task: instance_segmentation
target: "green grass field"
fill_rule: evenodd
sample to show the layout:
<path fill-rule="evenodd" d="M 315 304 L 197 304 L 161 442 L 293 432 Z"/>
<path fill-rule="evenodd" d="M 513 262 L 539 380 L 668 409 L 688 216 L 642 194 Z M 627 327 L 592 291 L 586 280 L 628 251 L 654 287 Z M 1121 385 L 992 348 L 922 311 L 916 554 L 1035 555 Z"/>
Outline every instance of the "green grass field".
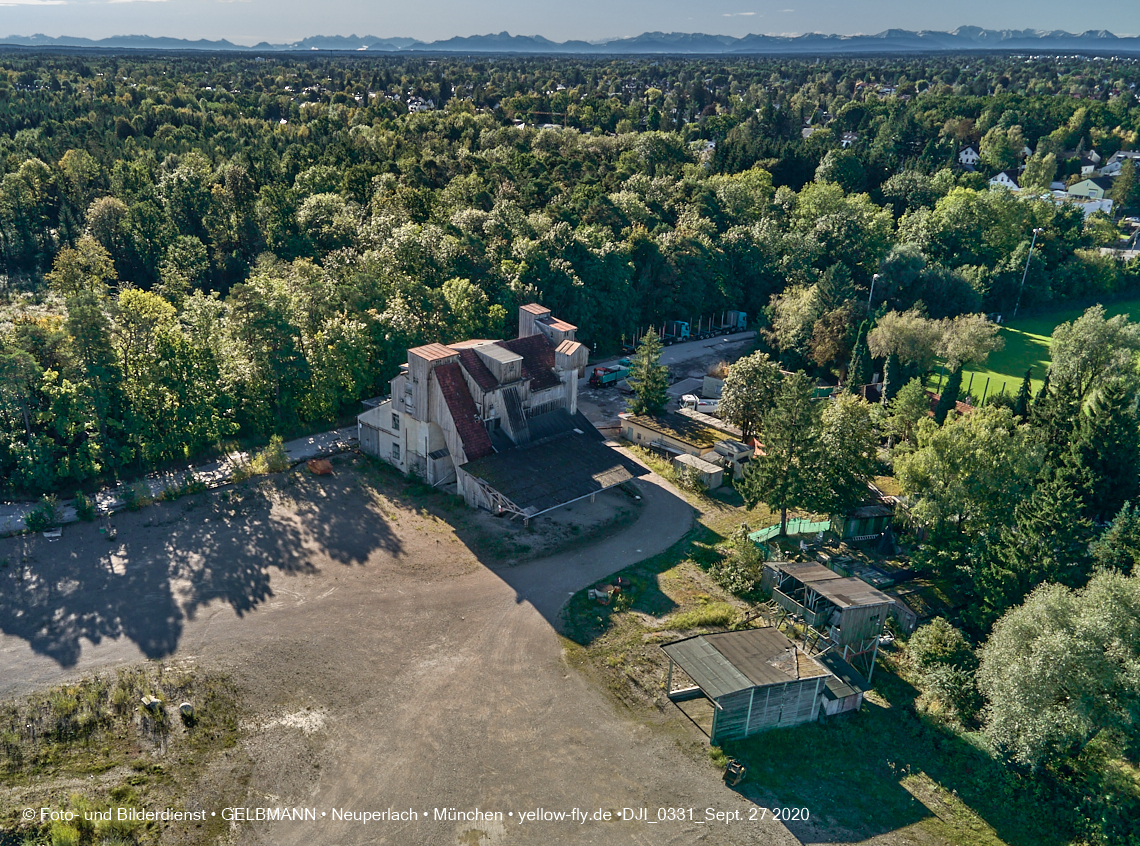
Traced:
<path fill-rule="evenodd" d="M 1005 344 L 1002 349 L 991 354 L 985 366 L 965 368 L 963 379 L 963 393 L 968 393 L 980 401 L 984 392 L 988 395 L 1004 390 L 1008 394 L 1016 394 L 1026 370 L 1031 368 L 1034 392 L 1040 388 L 1050 360 L 1049 349 L 1053 330 L 1057 325 L 1077 319 L 1085 309 L 1080 307 L 1057 310 L 1043 315 L 1011 321 L 1002 327 L 1001 334 Z M 1140 298 L 1116 303 L 1106 307 L 1106 316 L 1140 313 Z"/>

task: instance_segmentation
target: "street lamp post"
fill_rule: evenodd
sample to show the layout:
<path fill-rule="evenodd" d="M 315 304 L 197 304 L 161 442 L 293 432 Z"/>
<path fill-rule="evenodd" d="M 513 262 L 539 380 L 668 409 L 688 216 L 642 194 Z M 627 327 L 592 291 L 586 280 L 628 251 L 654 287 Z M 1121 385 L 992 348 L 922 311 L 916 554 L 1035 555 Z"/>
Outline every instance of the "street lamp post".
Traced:
<path fill-rule="evenodd" d="M 1031 244 L 1021 282 L 1017 299 L 1013 313 L 1013 318 L 1016 318 L 1018 311 L 1033 251 L 1035 245 L 1036 237 L 1045 230 L 1042 228 L 1035 228 L 1032 230 L 1033 236 L 1031 240 Z"/>
<path fill-rule="evenodd" d="M 880 278 L 880 274 L 873 274 L 871 282 L 870 290 L 868 300 L 868 312 L 870 313 L 872 303 L 874 288 L 876 281 Z"/>

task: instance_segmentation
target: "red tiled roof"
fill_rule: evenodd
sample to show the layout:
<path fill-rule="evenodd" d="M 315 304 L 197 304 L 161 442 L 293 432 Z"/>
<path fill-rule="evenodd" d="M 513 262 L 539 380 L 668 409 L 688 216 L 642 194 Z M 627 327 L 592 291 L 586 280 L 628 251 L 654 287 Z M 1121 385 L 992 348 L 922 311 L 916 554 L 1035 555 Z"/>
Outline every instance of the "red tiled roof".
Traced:
<path fill-rule="evenodd" d="M 524 377 L 530 379 L 532 390 L 543 390 L 559 386 L 561 379 L 552 371 L 555 364 L 553 349 L 543 335 L 539 334 L 508 341 L 499 341 L 498 345 L 522 356 Z"/>
<path fill-rule="evenodd" d="M 927 390 L 926 393 L 928 398 L 930 409 L 929 414 L 933 416 L 941 399 L 941 394 Z M 956 401 L 955 406 L 956 411 L 959 415 L 972 413 L 976 408 L 962 401 Z"/>
<path fill-rule="evenodd" d="M 486 391 L 494 390 L 498 385 L 498 381 L 488 368 L 474 349 L 470 348 L 463 348 L 458 351 L 463 368 L 472 378 L 479 387 Z"/>
<path fill-rule="evenodd" d="M 434 373 L 461 440 L 468 460 L 472 460 L 490 455 L 494 452 L 490 438 L 478 415 L 476 407 L 458 363 L 451 362 L 434 368 Z"/>

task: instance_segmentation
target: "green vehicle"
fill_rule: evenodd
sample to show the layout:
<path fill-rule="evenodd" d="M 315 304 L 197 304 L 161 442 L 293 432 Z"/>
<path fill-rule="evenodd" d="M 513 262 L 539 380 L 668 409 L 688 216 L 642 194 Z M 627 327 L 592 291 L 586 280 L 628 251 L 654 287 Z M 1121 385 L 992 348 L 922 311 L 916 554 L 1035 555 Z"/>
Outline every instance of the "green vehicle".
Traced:
<path fill-rule="evenodd" d="M 629 372 L 628 368 L 619 366 L 613 366 L 609 367 L 595 367 L 589 381 L 590 386 L 598 388 L 613 386 L 626 377 Z"/>

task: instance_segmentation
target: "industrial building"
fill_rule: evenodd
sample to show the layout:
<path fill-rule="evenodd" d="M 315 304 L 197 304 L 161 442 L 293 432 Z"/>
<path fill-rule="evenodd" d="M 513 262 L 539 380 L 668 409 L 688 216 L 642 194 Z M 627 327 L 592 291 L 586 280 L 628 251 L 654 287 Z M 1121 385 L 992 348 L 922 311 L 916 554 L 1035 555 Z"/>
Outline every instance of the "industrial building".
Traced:
<path fill-rule="evenodd" d="M 834 650 L 815 656 L 807 654 L 774 627 L 698 635 L 661 646 L 670 661 L 666 691 L 676 704 L 704 697 L 712 706 L 712 722 L 708 733 L 713 746 L 728 740 L 740 739 L 770 728 L 792 726 L 817 720 L 822 714 L 836 714 L 859 709 L 866 686 L 858 672 Z M 672 690 L 676 667 L 693 682 L 693 686 Z"/>
<path fill-rule="evenodd" d="M 577 409 L 578 376 L 589 356 L 585 346 L 574 339 L 577 327 L 553 317 L 549 310 L 535 303 L 520 307 L 517 340 L 473 340 L 451 345 L 434 343 L 407 350 L 407 362 L 391 383 L 391 396 L 357 417 L 360 449 L 436 487 L 452 485 L 470 506 L 530 518 L 645 474 L 643 467 L 604 444 L 603 438 Z"/>

